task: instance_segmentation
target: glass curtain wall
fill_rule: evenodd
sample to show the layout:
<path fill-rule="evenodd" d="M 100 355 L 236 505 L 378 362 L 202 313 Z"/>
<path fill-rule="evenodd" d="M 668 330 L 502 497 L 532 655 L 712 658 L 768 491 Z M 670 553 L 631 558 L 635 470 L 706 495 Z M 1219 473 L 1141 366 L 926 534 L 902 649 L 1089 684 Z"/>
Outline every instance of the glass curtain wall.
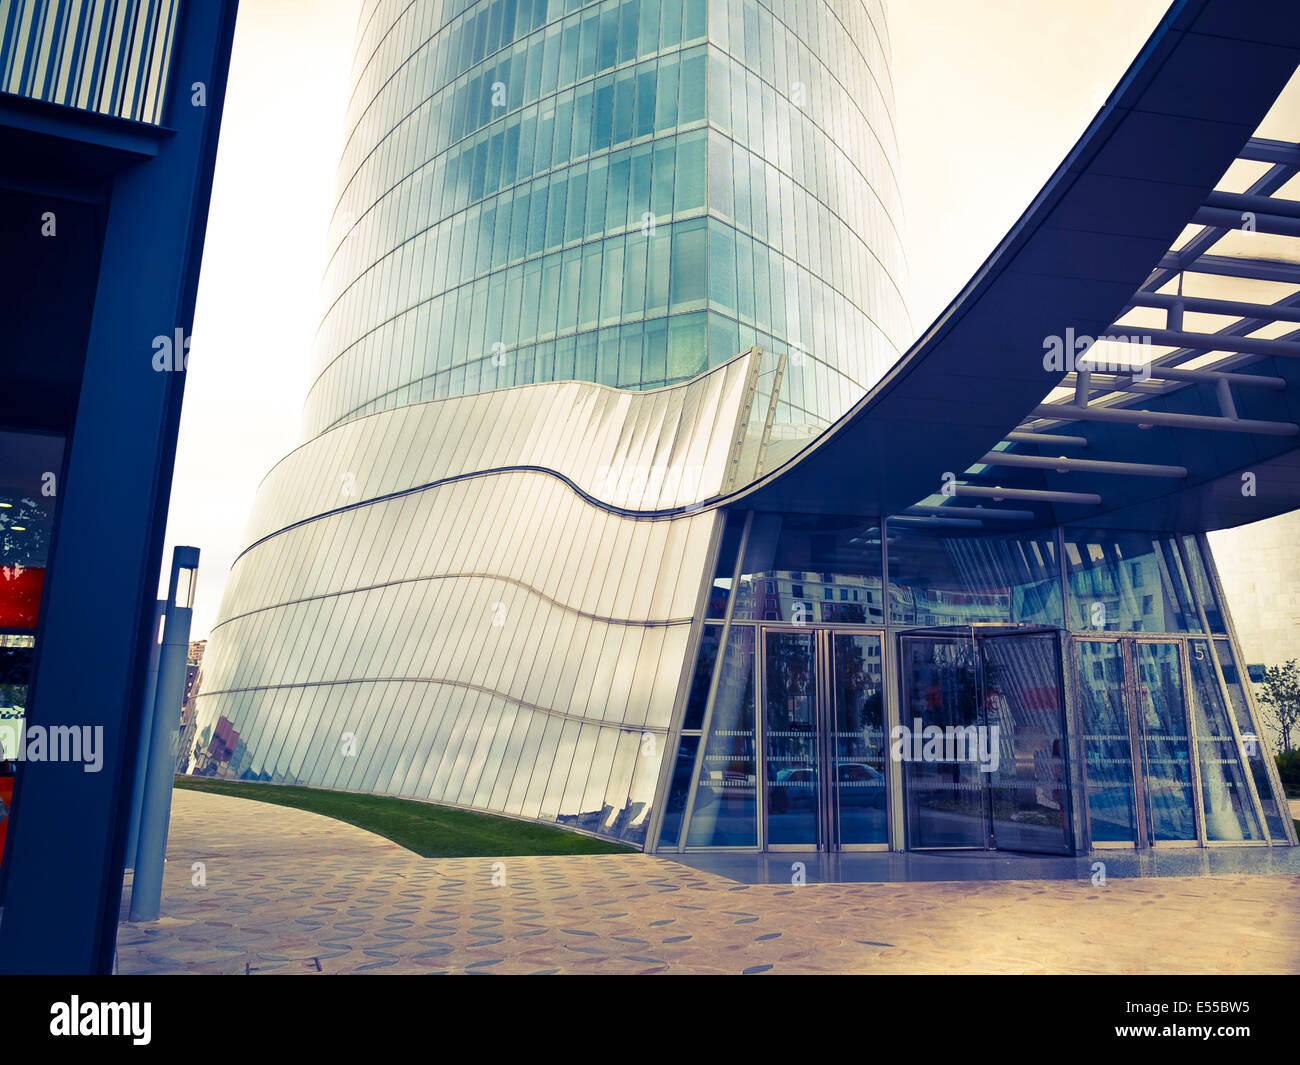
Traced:
<path fill-rule="evenodd" d="M 1084 529 L 962 537 L 882 525 L 872 518 L 753 513 L 742 541 L 743 513 L 730 515 L 685 715 L 660 847 L 817 846 L 831 832 L 837 845 L 887 843 L 888 773 L 902 779 L 885 755 L 886 705 L 893 700 L 901 720 L 932 719 L 969 687 L 969 720 L 997 720 L 1004 734 L 1000 769 L 966 789 L 937 776 L 932 787 L 970 796 L 972 833 L 950 832 L 958 815 L 941 802 L 943 826 L 903 814 L 908 846 L 982 846 L 989 837 L 1015 849 L 1068 850 L 1071 780 L 1076 781 L 1093 845 L 1187 845 L 1288 840 L 1272 778 L 1253 739 L 1253 722 L 1203 538 Z M 897 692 L 887 690 L 884 657 L 908 648 L 929 647 L 934 654 L 904 656 Z M 1065 720 L 1078 721 L 1083 765 L 1068 765 Z M 1056 678 L 1063 664 L 1074 676 L 1063 688 Z M 1065 692 L 1073 692 L 1077 714 L 1066 708 Z"/>
<path fill-rule="evenodd" d="M 426 0 L 403 8 L 379 2 L 360 42 L 324 292 L 327 310 L 317 340 L 318 373 L 306 404 L 310 431 L 403 404 L 548 380 L 582 379 L 622 388 L 654 388 L 691 377 L 755 345 L 795 358 L 787 364 L 779 424 L 824 428 L 896 360 L 911 334 L 899 289 L 903 263 L 887 43 L 878 4 L 731 0 L 493 0 L 471 4 Z"/>

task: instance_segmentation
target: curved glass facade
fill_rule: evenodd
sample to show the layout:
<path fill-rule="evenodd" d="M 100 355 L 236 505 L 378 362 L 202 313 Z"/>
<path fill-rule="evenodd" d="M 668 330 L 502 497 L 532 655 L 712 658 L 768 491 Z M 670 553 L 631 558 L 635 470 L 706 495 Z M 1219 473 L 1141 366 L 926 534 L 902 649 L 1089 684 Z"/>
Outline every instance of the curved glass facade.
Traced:
<path fill-rule="evenodd" d="M 782 0 L 433 0 L 409 4 L 369 3 L 363 15 L 317 347 L 317 371 L 305 411 L 310 435 L 348 419 L 412 403 L 541 381 L 575 379 L 640 390 L 686 380 L 756 345 L 769 355 L 767 373 L 784 379 L 775 422 L 814 432 L 845 410 L 901 353 L 911 334 L 901 295 L 900 205 L 883 14 L 877 2 Z"/>

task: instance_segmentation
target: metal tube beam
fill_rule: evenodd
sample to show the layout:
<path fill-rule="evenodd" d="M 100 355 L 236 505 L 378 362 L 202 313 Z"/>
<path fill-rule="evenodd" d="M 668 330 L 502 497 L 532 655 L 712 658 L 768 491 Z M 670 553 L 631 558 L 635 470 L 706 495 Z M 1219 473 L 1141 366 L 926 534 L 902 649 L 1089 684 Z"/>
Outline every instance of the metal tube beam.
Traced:
<path fill-rule="evenodd" d="M 1254 216 L 1250 219 L 1252 231 L 1292 237 L 1300 236 L 1300 219 L 1265 213 L 1248 212 Z M 1200 207 L 1193 217 L 1193 223 L 1226 229 L 1242 229 L 1246 212 L 1212 207 Z"/>
<path fill-rule="evenodd" d="M 1011 442 L 1049 446 L 1061 446 L 1088 447 L 1087 439 L 1081 436 L 1044 433 L 1018 430 L 1006 433 L 1005 440 Z"/>
<path fill-rule="evenodd" d="M 1300 201 L 1279 199 L 1266 195 L 1213 191 L 1206 197 L 1205 206 L 1214 209 L 1223 209 L 1237 213 L 1269 214 L 1291 219 L 1300 219 Z"/>
<path fill-rule="evenodd" d="M 1300 167 L 1300 147 L 1287 141 L 1264 138 L 1252 137 L 1239 153 L 1239 158 L 1257 161 Z"/>
<path fill-rule="evenodd" d="M 964 507 L 934 506 L 918 504 L 908 508 L 904 515 L 893 515 L 892 517 L 906 516 L 914 514 L 932 514 L 940 516 L 967 517 L 981 519 L 985 518 L 1003 520 L 1032 521 L 1037 517 L 1033 511 L 978 507 Z"/>
<path fill-rule="evenodd" d="M 1300 426 L 1294 423 L 1236 419 L 1214 416 L 1135 410 L 1127 408 L 1103 407 L 1080 408 L 1064 404 L 1042 404 L 1031 412 L 1032 417 L 1062 421 L 1081 420 L 1217 431 L 1238 432 L 1278 436 L 1291 436 L 1300 433 Z"/>
<path fill-rule="evenodd" d="M 1300 343 L 1255 337 L 1248 337 L 1219 333 L 1212 334 L 1183 331 L 1133 328 L 1128 335 L 1156 344 L 1202 351 L 1214 351 L 1219 350 L 1269 356 L 1300 357 Z"/>
<path fill-rule="evenodd" d="M 1085 472 L 1139 476 L 1178 478 L 1185 478 L 1188 474 L 1186 467 L 1182 466 L 1131 462 L 1028 455 L 1005 452 L 988 452 L 980 461 L 985 464 L 1038 469 L 1053 469 L 1059 472 Z"/>
<path fill-rule="evenodd" d="M 1221 377 L 1216 383 L 1216 390 L 1220 405 L 1222 414 L 1225 418 L 1236 419 L 1238 415 L 1228 380 Z"/>
<path fill-rule="evenodd" d="M 1216 384 L 1220 381 L 1225 381 L 1233 386 L 1256 387 L 1280 391 L 1286 389 L 1287 381 L 1280 377 L 1204 369 L 1187 369 L 1176 367 L 1153 366 L 1149 368 L 1150 376 L 1154 379 Z"/>
<path fill-rule="evenodd" d="M 1166 390 L 1159 383 L 1137 380 L 1130 375 L 1124 374 L 1117 375 L 1089 373 L 1089 385 L 1098 389 L 1109 391 L 1122 391 L 1138 394 L 1164 394 Z M 1060 383 L 1059 387 L 1075 387 L 1077 397 L 1077 382 L 1075 374 L 1068 374 Z"/>
<path fill-rule="evenodd" d="M 1081 407 L 1086 407 L 1091 393 L 1091 372 L 1086 369 L 1079 369 L 1075 374 L 1071 375 L 1074 379 L 1074 405 Z"/>
<path fill-rule="evenodd" d="M 891 516 L 891 521 L 919 526 L 975 528 L 982 527 L 982 520 L 976 519 L 952 518 L 923 515 L 915 515 L 904 514 Z"/>
<path fill-rule="evenodd" d="M 1161 271 L 1193 272 L 1258 280 L 1267 280 L 1300 285 L 1300 265 L 1277 260 L 1241 258 L 1209 254 L 1190 256 L 1185 259 L 1182 253 L 1168 252 L 1161 260 L 1157 269 Z M 1157 284 L 1163 284 L 1165 280 L 1157 280 Z"/>
<path fill-rule="evenodd" d="M 1187 311 L 1218 314 L 1246 318 L 1254 318 L 1278 321 L 1300 322 L 1300 306 L 1238 302 L 1230 300 L 1146 292 L 1138 292 L 1129 302 L 1131 307 L 1162 308 L 1169 309 L 1180 302 Z"/>
<path fill-rule="evenodd" d="M 951 488 L 955 495 L 997 499 L 1008 499 L 1039 502 L 1073 503 L 1091 505 L 1100 505 L 1103 499 L 1099 494 L 1061 491 L 1038 490 L 954 484 Z"/>

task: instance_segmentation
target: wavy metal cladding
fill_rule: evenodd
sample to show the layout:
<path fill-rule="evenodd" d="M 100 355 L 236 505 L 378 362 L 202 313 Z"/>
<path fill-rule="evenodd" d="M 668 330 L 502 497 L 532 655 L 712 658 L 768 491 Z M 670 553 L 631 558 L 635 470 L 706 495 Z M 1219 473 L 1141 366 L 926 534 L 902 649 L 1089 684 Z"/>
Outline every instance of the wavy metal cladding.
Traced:
<path fill-rule="evenodd" d="M 0 0 L 0 91 L 156 125 L 161 122 L 176 25 L 178 0 Z"/>
<path fill-rule="evenodd" d="M 252 521 L 250 548 L 236 561 L 207 656 L 194 731 L 186 740 L 190 772 L 404 795 L 555 822 L 634 842 L 642 842 L 717 523 L 717 511 L 694 506 L 723 491 L 760 358 L 755 351 L 685 385 L 637 394 L 576 382 L 541 384 L 387 411 L 331 430 L 290 454 L 265 478 Z"/>

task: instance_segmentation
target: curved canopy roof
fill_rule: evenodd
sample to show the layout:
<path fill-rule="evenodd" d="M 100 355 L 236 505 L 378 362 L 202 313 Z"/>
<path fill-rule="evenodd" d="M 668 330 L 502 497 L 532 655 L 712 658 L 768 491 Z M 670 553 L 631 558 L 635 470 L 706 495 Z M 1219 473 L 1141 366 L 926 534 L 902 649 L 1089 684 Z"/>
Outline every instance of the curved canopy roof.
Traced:
<path fill-rule="evenodd" d="M 1229 527 L 1300 507 L 1300 66 L 1300 5 L 1279 0 L 1179 0 L 1171 8 L 1073 150 L 968 285 L 888 374 L 833 427 L 786 464 L 727 500 L 760 509 L 894 515 L 900 522 L 980 529 L 1063 523 L 1184 531 Z M 1128 340 L 1100 342 L 1084 357 L 1091 338 L 1119 335 Z"/>

